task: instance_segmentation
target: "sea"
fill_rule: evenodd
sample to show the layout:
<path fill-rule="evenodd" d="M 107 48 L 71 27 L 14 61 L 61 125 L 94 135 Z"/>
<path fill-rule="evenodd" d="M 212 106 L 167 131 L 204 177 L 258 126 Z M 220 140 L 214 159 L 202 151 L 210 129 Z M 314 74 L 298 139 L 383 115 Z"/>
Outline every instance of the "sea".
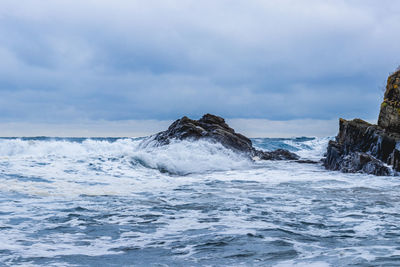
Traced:
<path fill-rule="evenodd" d="M 253 161 L 220 145 L 206 141 L 176 141 L 166 146 L 157 146 L 141 138 L 60 138 L 37 137 L 33 138 L 0 138 L 0 266 L 277 266 L 400 266 L 400 178 L 392 176 L 379 177 L 365 174 L 348 174 L 325 170 L 321 163 L 307 164 L 288 161 Z M 255 147 L 266 151 L 282 148 L 297 153 L 303 159 L 320 160 L 326 151 L 327 144 L 332 138 L 299 137 L 295 138 L 252 138 Z"/>

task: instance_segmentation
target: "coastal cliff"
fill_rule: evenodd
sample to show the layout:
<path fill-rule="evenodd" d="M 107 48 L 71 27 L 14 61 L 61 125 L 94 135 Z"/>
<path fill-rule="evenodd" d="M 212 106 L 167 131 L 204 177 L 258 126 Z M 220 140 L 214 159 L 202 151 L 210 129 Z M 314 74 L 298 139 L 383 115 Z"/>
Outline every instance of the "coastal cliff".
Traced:
<path fill-rule="evenodd" d="M 377 175 L 397 175 L 400 170 L 400 73 L 400 69 L 389 76 L 383 102 L 381 106 L 379 117 L 377 125 L 366 122 L 360 119 L 356 119 L 349 121 L 342 119 L 339 120 L 339 132 L 334 141 L 330 141 L 328 145 L 326 157 L 324 160 L 324 166 L 330 170 L 339 170 L 343 172 L 359 172 Z"/>

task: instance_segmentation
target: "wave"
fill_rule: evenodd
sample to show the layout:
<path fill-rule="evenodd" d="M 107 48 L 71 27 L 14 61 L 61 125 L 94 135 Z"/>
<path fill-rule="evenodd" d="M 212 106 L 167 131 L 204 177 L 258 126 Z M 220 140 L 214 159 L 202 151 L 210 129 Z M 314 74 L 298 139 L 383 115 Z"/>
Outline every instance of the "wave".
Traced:
<path fill-rule="evenodd" d="M 325 153 L 326 153 L 327 146 L 329 141 L 334 139 L 334 137 L 326 137 L 322 138 L 314 138 L 307 140 L 298 140 L 297 138 L 289 140 L 286 140 L 285 143 L 296 148 L 297 150 L 297 154 L 302 158 L 316 160 L 323 158 Z"/>
<path fill-rule="evenodd" d="M 312 137 L 296 137 L 294 138 L 257 138 L 253 139 L 253 143 L 256 148 L 264 150 L 269 151 L 277 149 L 285 149 L 294 152 L 304 159 L 318 160 L 322 158 L 326 152 L 326 149 L 329 141 L 335 137 L 326 137 L 322 138 Z"/>
<path fill-rule="evenodd" d="M 201 140 L 199 141 L 176 141 L 164 146 L 147 146 L 142 150 L 137 151 L 133 157 L 137 162 L 147 167 L 159 169 L 159 170 L 174 174 L 184 175 L 192 173 L 198 173 L 210 171 L 225 171 L 229 170 L 247 168 L 252 165 L 251 161 L 243 155 L 234 152 L 224 147 L 220 144 L 213 143 Z"/>
<path fill-rule="evenodd" d="M 218 144 L 203 140 L 197 141 L 176 141 L 164 146 L 158 146 L 145 139 L 122 138 L 118 139 L 112 138 L 93 139 L 75 138 L 24 138 L 0 139 L 0 161 L 8 160 L 16 168 L 26 169 L 30 167 L 39 166 L 57 167 L 66 172 L 80 167 L 79 171 L 89 173 L 121 168 L 146 169 L 155 169 L 167 174 L 180 175 L 217 171 L 224 171 L 251 168 L 255 166 L 246 156 L 232 151 Z M 330 138 L 303 138 L 284 139 L 274 138 L 253 139 L 254 144 L 257 148 L 268 150 L 279 148 L 284 148 L 295 152 L 304 158 L 317 159 L 322 157 Z"/>
<path fill-rule="evenodd" d="M 264 264 L 281 266 L 324 265 L 323 259 L 335 266 L 343 266 L 347 262 L 378 265 L 384 261 L 394 265 L 396 261 L 398 229 L 391 226 L 396 225 L 399 206 L 398 198 L 399 180 L 394 177 L 379 177 L 362 174 L 347 174 L 327 171 L 315 164 L 302 164 L 272 161 L 252 162 L 220 145 L 206 142 L 178 142 L 159 147 L 153 145 L 143 146 L 142 140 L 128 138 L 115 140 L 99 139 L 51 139 L 15 139 L 0 139 L 0 205 L 2 218 L 0 236 L 3 249 L 0 262 L 10 265 L 51 265 L 74 266 L 78 263 L 96 265 L 117 263 L 121 265 L 134 261 L 146 267 L 152 259 L 172 265 L 219 265 L 223 263 L 234 265 L 239 258 L 242 265 L 251 265 L 263 258 Z M 310 138 L 260 139 L 253 142 L 258 146 L 285 146 L 299 154 L 315 156 L 321 154 L 328 139 Z M 190 175 L 172 175 L 160 172 L 163 168 L 171 172 Z M 385 242 L 384 247 L 371 246 L 376 240 Z M 243 249 L 243 244 L 254 244 Z M 241 170 L 219 171 L 236 168 Z M 204 174 L 208 169 L 214 172 Z"/>
<path fill-rule="evenodd" d="M 103 162 L 104 167 L 110 162 L 117 162 L 124 165 L 128 165 L 133 168 L 138 168 L 142 167 L 156 169 L 166 173 L 181 175 L 211 171 L 223 171 L 250 167 L 251 163 L 247 158 L 228 149 L 219 144 L 212 143 L 205 141 L 195 141 L 197 142 L 186 141 L 174 142 L 165 146 L 143 146 L 142 140 L 134 139 L 120 139 L 111 142 L 107 140 L 97 140 L 89 139 L 79 142 L 68 140 L 33 140 L 10 139 L 6 140 L 0 140 L 0 159 L 12 161 L 15 164 L 19 162 L 24 165 L 28 162 L 32 165 L 50 165 L 56 162 L 60 163 L 68 169 L 72 168 L 74 163 L 87 163 L 88 169 L 93 167 L 93 162 Z"/>

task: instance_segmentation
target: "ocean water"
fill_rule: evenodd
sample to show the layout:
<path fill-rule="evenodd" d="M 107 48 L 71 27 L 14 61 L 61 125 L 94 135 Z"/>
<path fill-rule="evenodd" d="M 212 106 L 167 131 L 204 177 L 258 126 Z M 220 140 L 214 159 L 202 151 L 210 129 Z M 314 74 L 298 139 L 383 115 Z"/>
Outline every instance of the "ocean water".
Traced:
<path fill-rule="evenodd" d="M 284 161 L 251 161 L 219 145 L 206 142 L 178 142 L 162 147 L 157 147 L 140 139 L 122 138 L 4 138 L 0 139 L 0 266 L 315 266 L 400 266 L 400 179 L 396 177 L 382 177 L 326 171 L 320 164 L 302 164 Z M 283 148 L 296 152 L 303 158 L 319 160 L 323 155 L 329 138 L 260 139 L 252 139 L 256 147 L 267 150 Z"/>

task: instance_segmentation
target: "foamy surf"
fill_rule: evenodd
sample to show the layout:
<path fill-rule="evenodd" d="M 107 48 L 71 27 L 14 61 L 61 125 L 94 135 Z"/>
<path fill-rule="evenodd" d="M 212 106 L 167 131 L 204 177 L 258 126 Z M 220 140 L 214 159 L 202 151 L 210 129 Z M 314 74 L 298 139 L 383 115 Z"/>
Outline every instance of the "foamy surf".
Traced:
<path fill-rule="evenodd" d="M 397 226 L 400 203 L 398 196 L 400 181 L 394 177 L 378 177 L 360 174 L 345 174 L 327 171 L 317 164 L 304 164 L 282 161 L 253 161 L 220 145 L 204 141 L 196 142 L 174 142 L 166 146 L 143 145 L 143 139 L 108 139 L 13 138 L 0 140 L 0 263 L 11 266 L 79 266 L 96 265 L 119 266 L 130 265 L 145 266 L 161 264 L 172 266 L 202 265 L 235 266 L 261 265 L 265 266 L 345 266 L 350 264 L 363 265 L 394 265 L 399 259 L 398 238 L 400 230 Z M 253 139 L 255 146 L 260 149 L 269 150 L 284 148 L 295 152 L 305 159 L 320 159 L 330 138 L 293 138 L 289 139 Z"/>

